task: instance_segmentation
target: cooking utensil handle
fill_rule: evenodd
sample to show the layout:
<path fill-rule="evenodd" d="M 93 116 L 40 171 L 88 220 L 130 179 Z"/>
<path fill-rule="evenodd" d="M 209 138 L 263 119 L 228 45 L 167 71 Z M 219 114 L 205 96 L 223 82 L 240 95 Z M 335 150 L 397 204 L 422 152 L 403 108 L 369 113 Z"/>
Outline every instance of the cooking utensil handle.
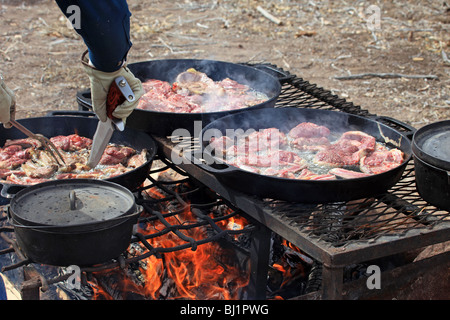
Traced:
<path fill-rule="evenodd" d="M 112 114 L 117 107 L 119 105 L 123 103 L 126 99 L 119 87 L 116 81 L 114 80 L 111 85 L 108 93 L 106 103 L 107 115 L 109 118 L 114 119 L 113 115 Z"/>
<path fill-rule="evenodd" d="M 17 120 L 11 119 L 10 122 L 14 127 L 23 133 L 27 136 L 31 138 L 35 138 L 35 134 L 16 121 Z"/>
<path fill-rule="evenodd" d="M 390 117 L 384 116 L 378 116 L 374 119 L 377 121 L 382 122 L 387 122 L 402 128 L 407 131 L 403 132 L 402 132 L 408 139 L 412 140 L 414 133 L 418 130 L 413 127 L 401 121 Z"/>
<path fill-rule="evenodd" d="M 110 87 L 107 95 L 106 104 L 106 109 L 107 115 L 113 122 L 118 130 L 123 131 L 125 126 L 122 120 L 114 117 L 113 114 L 114 110 L 120 105 L 126 101 L 132 102 L 136 99 L 135 95 L 127 81 L 123 76 L 118 76 L 120 77 L 115 78 Z"/>

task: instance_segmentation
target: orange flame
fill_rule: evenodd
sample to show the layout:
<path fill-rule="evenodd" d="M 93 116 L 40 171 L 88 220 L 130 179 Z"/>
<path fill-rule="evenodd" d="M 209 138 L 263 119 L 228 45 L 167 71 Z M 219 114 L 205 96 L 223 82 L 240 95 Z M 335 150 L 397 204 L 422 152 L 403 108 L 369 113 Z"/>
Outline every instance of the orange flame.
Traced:
<path fill-rule="evenodd" d="M 209 242 L 197 246 L 195 251 L 187 249 L 163 253 L 163 259 L 159 259 L 152 255 L 146 259 L 142 260 L 140 271 L 145 277 L 145 285 L 140 290 L 139 294 L 150 299 L 199 299 L 203 300 L 212 299 L 217 300 L 221 299 L 230 300 L 239 298 L 240 289 L 246 286 L 249 280 L 249 275 L 244 273 L 237 267 L 226 265 L 216 260 L 228 254 L 217 242 Z M 162 236 L 155 237 L 148 240 L 153 247 L 162 248 L 169 248 L 186 244 L 175 233 L 170 232 Z M 174 217 L 167 217 L 166 220 L 173 225 L 177 225 L 195 221 L 195 215 L 187 208 L 184 212 Z M 138 227 L 138 232 L 149 235 L 160 231 L 166 227 L 158 220 Z M 235 217 L 226 221 L 222 221 L 221 228 L 242 229 L 247 223 L 245 218 Z M 205 228 L 190 228 L 181 232 L 197 241 L 207 237 Z M 147 191 L 153 198 L 164 198 L 163 194 L 153 188 Z M 134 283 L 129 278 L 121 281 Z M 124 290 L 130 290 L 130 288 L 124 285 Z M 98 295 L 102 294 L 98 289 Z"/>

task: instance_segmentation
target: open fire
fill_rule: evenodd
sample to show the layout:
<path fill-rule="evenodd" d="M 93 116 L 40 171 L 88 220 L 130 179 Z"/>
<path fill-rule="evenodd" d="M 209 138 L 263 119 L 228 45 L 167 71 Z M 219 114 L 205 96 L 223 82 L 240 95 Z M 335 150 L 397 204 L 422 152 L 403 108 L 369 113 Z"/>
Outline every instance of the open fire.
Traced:
<path fill-rule="evenodd" d="M 243 299 L 249 280 L 250 267 L 248 254 L 242 255 L 236 246 L 244 247 L 248 245 L 248 235 L 244 230 L 251 229 L 251 223 L 244 217 L 238 214 L 226 205 L 219 203 L 211 207 L 210 203 L 204 203 L 202 211 L 215 220 L 215 224 L 222 230 L 226 230 L 228 234 L 225 238 L 207 242 L 192 248 L 185 243 L 191 238 L 199 243 L 211 236 L 211 227 L 201 222 L 202 214 L 194 213 L 202 204 L 186 203 L 186 206 L 180 206 L 180 199 L 174 199 L 167 195 L 171 188 L 175 188 L 177 194 L 188 194 L 192 191 L 188 184 L 178 184 L 163 191 L 155 186 L 143 192 L 144 198 L 151 199 L 153 203 L 143 214 L 138 225 L 137 232 L 145 236 L 152 248 L 160 248 L 160 253 L 152 255 L 133 264 L 124 269 L 107 270 L 93 273 L 89 283 L 94 292 L 93 299 L 132 299 L 171 300 L 177 299 L 190 300 L 236 300 Z M 290 243 L 282 239 L 273 239 L 277 244 L 273 250 L 273 262 L 269 269 L 268 290 L 268 299 L 285 299 L 299 294 L 305 289 L 309 271 L 313 261 Z M 126 254 L 128 258 L 148 254 L 150 249 L 139 242 L 131 245 Z M 167 223 L 155 218 L 153 214 L 161 214 Z M 176 227 L 177 231 L 172 232 L 168 225 Z M 174 251 L 173 248 L 182 248 Z"/>
<path fill-rule="evenodd" d="M 80 290 L 68 288 L 63 282 L 56 286 L 56 293 L 61 290 L 74 299 L 105 300 L 241 300 L 247 298 L 251 272 L 250 245 L 255 227 L 249 217 L 244 216 L 239 210 L 236 211 L 209 189 L 192 185 L 192 181 L 179 176 L 175 178 L 163 171 L 155 177 L 149 177 L 148 183 L 139 193 L 137 200 L 144 208 L 134 231 L 134 239 L 127 250 L 123 255 L 125 264 L 106 267 L 102 265 L 89 267 L 84 271 L 85 279 Z M 272 299 L 285 299 L 299 294 L 305 287 L 304 282 L 311 262 L 297 248 L 282 240 L 277 239 L 272 249 L 273 253 L 267 281 L 267 298 Z M 65 275 L 65 269 L 35 264 L 36 270 L 52 280 Z M 44 295 L 52 299 L 61 294 L 53 294 L 51 289 Z M 296 287 L 290 294 L 286 294 L 284 288 Z"/>
<path fill-rule="evenodd" d="M 208 227 L 201 224 L 198 218 L 192 211 L 189 205 L 180 209 L 175 201 L 156 201 L 151 210 L 157 210 L 163 214 L 170 225 L 179 227 L 180 235 L 170 231 L 165 232 L 166 226 L 158 219 L 153 219 L 151 213 L 145 212 L 141 218 L 137 231 L 141 234 L 148 237 L 148 241 L 152 247 L 169 249 L 160 256 L 152 255 L 125 270 L 115 271 L 122 274 L 114 276 L 118 283 L 114 284 L 115 290 L 101 288 L 101 278 L 110 277 L 110 271 L 95 273 L 94 280 L 90 282 L 94 290 L 94 299 L 112 299 L 123 298 L 131 292 L 136 296 L 143 299 L 188 299 L 203 300 L 207 299 L 222 300 L 239 299 L 242 290 L 248 283 L 249 276 L 247 270 L 241 270 L 239 263 L 234 256 L 233 250 L 221 247 L 220 242 L 210 242 L 197 246 L 194 250 L 188 248 L 171 252 L 170 248 L 182 246 L 186 243 L 182 238 L 200 241 L 208 237 Z M 238 216 L 233 216 L 229 219 L 217 221 L 217 225 L 224 230 L 241 230 L 249 223 L 245 218 Z M 130 246 L 127 253 L 129 257 L 146 254 L 150 250 L 140 243 L 135 243 Z M 153 199 L 163 199 L 167 197 L 155 187 L 145 191 L 144 196 Z M 224 214 L 230 214 L 231 210 L 226 208 Z M 219 213 L 209 209 L 213 215 Z M 192 226 L 184 228 L 180 226 Z M 221 209 L 216 207 L 216 211 Z"/>

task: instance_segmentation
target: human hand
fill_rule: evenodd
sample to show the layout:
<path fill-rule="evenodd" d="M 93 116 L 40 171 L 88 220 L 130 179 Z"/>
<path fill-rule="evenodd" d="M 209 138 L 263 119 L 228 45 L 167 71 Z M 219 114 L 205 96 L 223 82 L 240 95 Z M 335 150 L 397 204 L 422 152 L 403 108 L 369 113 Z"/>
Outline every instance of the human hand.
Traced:
<path fill-rule="evenodd" d="M 144 92 L 141 81 L 135 77 L 133 73 L 125 66 L 114 72 L 103 72 L 85 63 L 83 63 L 86 72 L 90 79 L 91 95 L 93 110 L 102 122 L 107 121 L 106 101 L 110 86 L 117 77 L 122 76 L 125 78 L 134 94 L 136 99 L 131 102 L 127 101 L 127 100 L 116 108 L 112 115 L 117 118 L 122 120 L 125 124 L 127 118 L 137 106 L 139 98 L 144 94 Z"/>
<path fill-rule="evenodd" d="M 15 105 L 16 101 L 14 93 L 4 84 L 3 78 L 0 74 L 0 120 L 5 128 L 10 128 L 13 126 L 8 122 L 12 119 L 15 119 Z"/>

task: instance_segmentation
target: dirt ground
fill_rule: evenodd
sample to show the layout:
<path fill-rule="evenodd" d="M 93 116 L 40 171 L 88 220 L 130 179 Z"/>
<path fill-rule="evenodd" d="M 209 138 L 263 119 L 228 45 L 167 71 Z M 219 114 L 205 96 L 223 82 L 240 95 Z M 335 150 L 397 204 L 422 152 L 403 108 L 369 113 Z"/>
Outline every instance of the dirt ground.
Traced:
<path fill-rule="evenodd" d="M 129 63 L 148 60 L 178 58 L 210 59 L 234 62 L 270 62 L 376 114 L 394 117 L 417 128 L 429 123 L 450 118 L 450 2 L 442 0 L 346 1 L 291 0 L 247 1 L 218 0 L 188 1 L 128 0 L 131 13 L 131 32 L 133 46 L 128 57 Z M 0 69 L 7 85 L 17 94 L 18 118 L 43 116 L 50 110 L 77 110 L 76 92 L 88 87 L 88 80 L 79 61 L 85 46 L 82 40 L 71 28 L 53 0 L 0 0 Z M 367 75 L 345 80 L 336 77 L 353 76 L 361 74 Z M 267 18 L 258 6 L 275 17 Z M 392 78 L 381 77 L 388 73 Z"/>
<path fill-rule="evenodd" d="M 450 31 L 450 5 L 445 1 L 294 1 L 286 0 L 254 1 L 209 0 L 199 1 L 148 1 L 128 0 L 132 15 L 132 40 L 134 45 L 129 54 L 129 63 L 157 59 L 180 58 L 214 59 L 235 62 L 270 62 L 302 78 L 318 85 L 376 114 L 394 117 L 418 128 L 428 123 L 450 118 Z M 85 49 L 83 41 L 68 25 L 60 10 L 52 0 L 0 0 L 0 27 L 1 41 L 0 52 L 1 70 L 9 87 L 16 93 L 18 102 L 18 118 L 40 116 L 51 110 L 77 109 L 76 92 L 88 86 L 88 80 L 79 62 L 81 54 Z M 337 77 L 372 73 L 365 77 L 348 80 L 336 79 Z M 259 5 L 276 19 L 270 19 L 257 9 Z M 385 73 L 393 74 L 394 78 L 380 78 Z"/>

